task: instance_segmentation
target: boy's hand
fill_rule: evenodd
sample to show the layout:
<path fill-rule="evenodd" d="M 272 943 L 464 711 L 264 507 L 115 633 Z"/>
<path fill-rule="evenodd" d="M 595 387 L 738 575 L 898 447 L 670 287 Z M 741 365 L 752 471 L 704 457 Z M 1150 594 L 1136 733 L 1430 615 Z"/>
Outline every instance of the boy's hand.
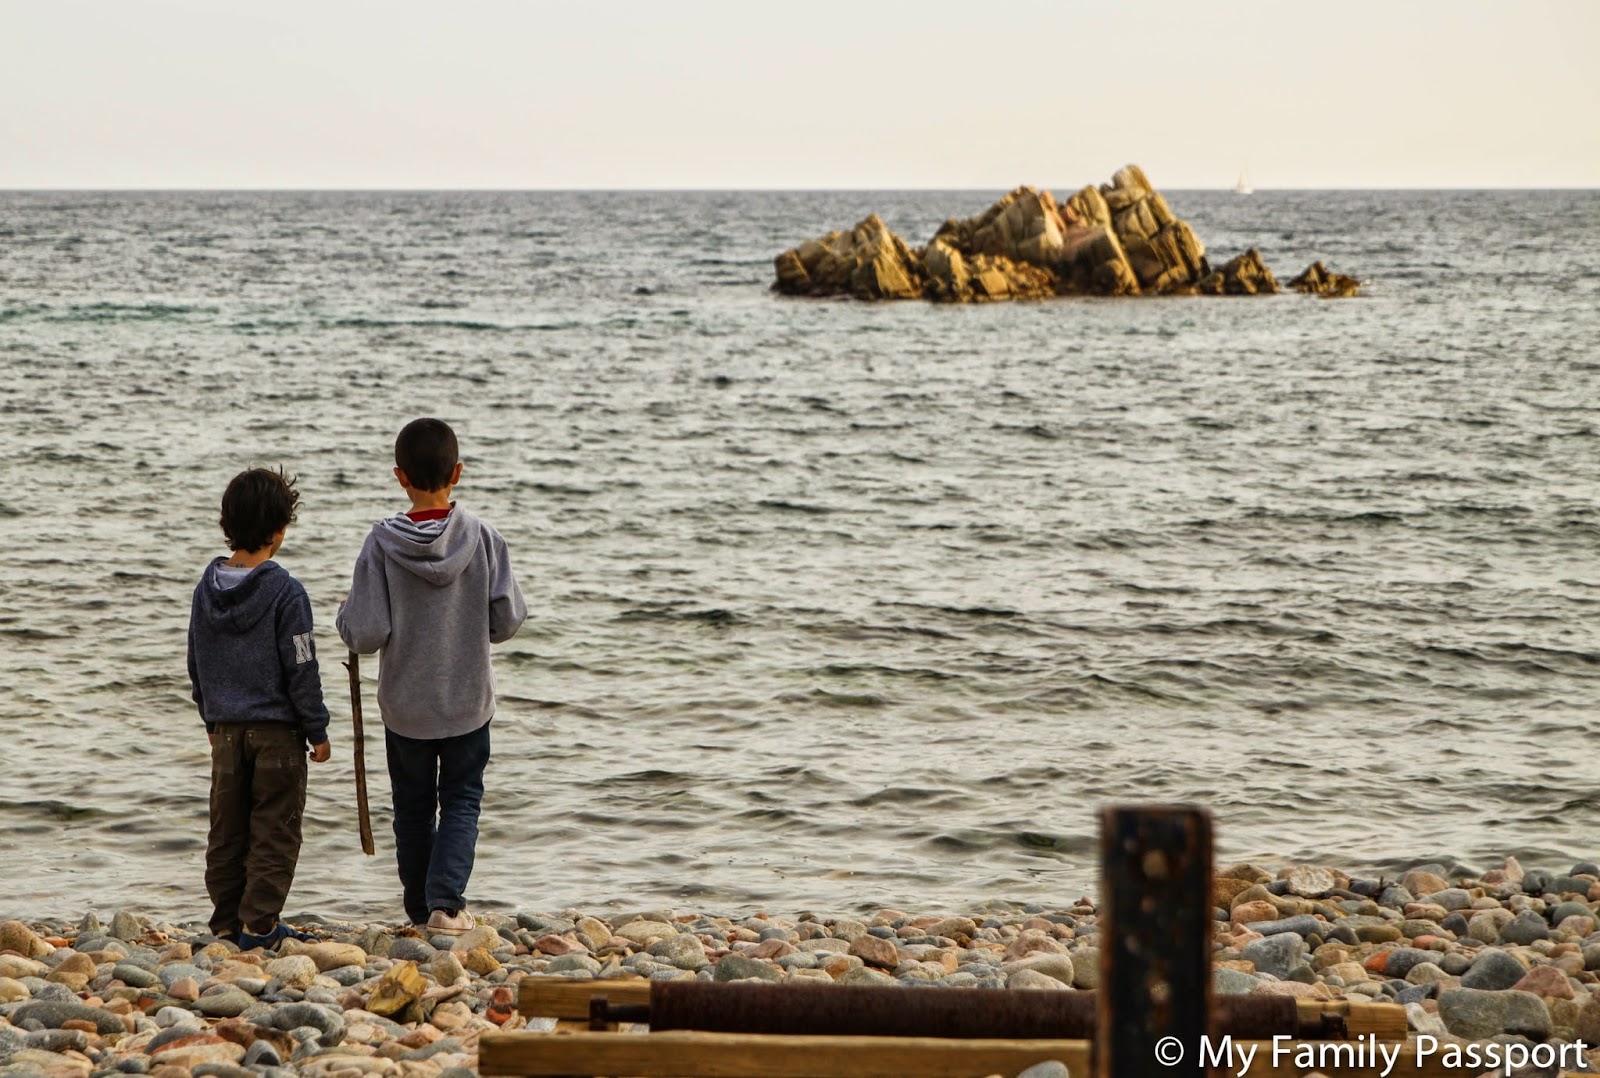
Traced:
<path fill-rule="evenodd" d="M 319 763 L 327 762 L 331 756 L 331 745 L 330 741 L 326 740 L 321 743 L 310 748 L 310 759 L 312 762 Z"/>

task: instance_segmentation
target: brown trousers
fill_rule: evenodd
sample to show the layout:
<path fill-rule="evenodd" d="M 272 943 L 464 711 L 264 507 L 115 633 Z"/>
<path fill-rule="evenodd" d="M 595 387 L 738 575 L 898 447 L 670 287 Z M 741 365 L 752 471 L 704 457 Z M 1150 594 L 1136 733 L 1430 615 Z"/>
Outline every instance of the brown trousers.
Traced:
<path fill-rule="evenodd" d="M 280 916 L 293 880 L 302 838 L 302 824 L 307 788 L 307 759 L 300 730 L 280 723 L 217 724 L 212 753 L 212 776 L 205 884 L 215 908 L 209 925 L 214 934 L 270 930 Z"/>

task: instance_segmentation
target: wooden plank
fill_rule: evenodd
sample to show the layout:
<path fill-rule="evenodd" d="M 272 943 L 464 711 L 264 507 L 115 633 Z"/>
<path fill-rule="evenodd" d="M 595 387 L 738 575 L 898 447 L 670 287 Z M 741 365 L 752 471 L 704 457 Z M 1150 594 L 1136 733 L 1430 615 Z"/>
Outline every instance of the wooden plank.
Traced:
<path fill-rule="evenodd" d="M 1087 1073 L 1089 1046 L 1086 1041 L 966 1041 L 932 1038 L 847 1037 L 665 1032 L 631 1036 L 600 1033 L 547 1034 L 533 1033 L 484 1033 L 479 1040 L 479 1073 L 486 1075 L 627 1075 L 639 1078 L 880 1078 L 898 1075 L 907 1078 L 979 1078 L 996 1073 L 1014 1074 L 1038 1062 L 1059 1058 L 1077 1073 Z"/>
<path fill-rule="evenodd" d="M 600 1033 L 484 1033 L 479 1041 L 479 1069 L 483 1075 L 627 1075 L 645 1078 L 974 1078 L 994 1074 L 1014 1074 L 1041 1060 L 1059 1059 L 1074 1073 L 1089 1074 L 1091 1042 L 1079 1040 L 1016 1041 L 765 1035 L 671 1032 L 631 1036 Z M 1243 1071 L 1248 1052 L 1250 1078 L 1299 1078 L 1317 1071 L 1331 1078 L 1376 1078 L 1385 1072 L 1410 1078 L 1455 1078 L 1482 1073 L 1484 1065 L 1448 1067 L 1441 1045 L 1419 1056 L 1416 1044 L 1284 1040 L 1231 1042 L 1231 1064 L 1220 1073 Z M 1196 1060 L 1195 1045 L 1184 1054 Z"/>
<path fill-rule="evenodd" d="M 1356 1040 L 1372 1034 L 1382 1041 L 1404 1041 L 1409 1033 L 1409 1022 L 1404 1007 L 1396 1004 L 1341 999 L 1331 1001 L 1309 1000 L 1297 1000 L 1297 1009 L 1304 1029 L 1306 1024 L 1315 1022 L 1326 1015 L 1335 1015 L 1343 1019 L 1345 1030 L 1343 1039 Z"/>
<path fill-rule="evenodd" d="M 587 1028 L 590 997 L 603 994 L 614 1004 L 648 1005 L 650 998 L 649 981 L 641 978 L 582 980 L 534 975 L 521 979 L 519 991 L 518 1009 L 524 1017 L 552 1018 L 582 1023 L 581 1028 Z M 1343 1000 L 1330 1001 L 1302 1000 L 1296 1005 L 1303 1020 L 1310 1020 L 1324 1013 L 1343 1014 L 1351 1039 L 1374 1033 L 1381 1040 L 1404 1040 L 1409 1028 L 1404 1008 L 1397 1005 Z"/>
<path fill-rule="evenodd" d="M 592 997 L 604 995 L 614 1004 L 633 1004 L 646 1005 L 650 1002 L 649 981 L 643 978 L 632 978 L 597 980 L 577 980 L 565 978 L 530 976 L 522 979 L 519 990 L 518 1010 L 524 1016 L 588 1021 L 589 1015 L 589 1002 Z"/>
<path fill-rule="evenodd" d="M 1152 1047 L 1167 1040 L 1197 1046 L 1210 1027 L 1212 982 L 1213 910 L 1211 903 L 1213 842 L 1211 815 L 1194 805 L 1114 805 L 1100 810 L 1102 897 L 1099 922 L 1099 969 L 1096 1072 L 1102 1078 L 1205 1078 L 1206 1070 L 1192 1053 L 1163 1060 Z"/>

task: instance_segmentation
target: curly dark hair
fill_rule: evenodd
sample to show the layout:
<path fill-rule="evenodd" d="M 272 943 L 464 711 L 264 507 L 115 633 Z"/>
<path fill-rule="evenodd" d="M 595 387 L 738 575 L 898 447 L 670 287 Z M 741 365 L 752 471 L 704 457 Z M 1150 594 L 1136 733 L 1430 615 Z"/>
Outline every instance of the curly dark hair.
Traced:
<path fill-rule="evenodd" d="M 222 497 L 219 522 L 229 548 L 236 551 L 256 551 L 271 544 L 273 535 L 297 519 L 299 493 L 295 486 L 297 479 L 286 474 L 282 468 L 272 469 L 257 467 L 241 472 L 230 481 Z"/>

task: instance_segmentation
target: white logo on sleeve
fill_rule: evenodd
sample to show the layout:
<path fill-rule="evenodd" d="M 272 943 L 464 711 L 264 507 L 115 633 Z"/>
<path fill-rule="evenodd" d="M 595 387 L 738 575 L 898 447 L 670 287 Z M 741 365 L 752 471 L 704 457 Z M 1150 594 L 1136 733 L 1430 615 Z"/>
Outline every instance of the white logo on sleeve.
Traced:
<path fill-rule="evenodd" d="M 304 634 L 297 634 L 292 637 L 295 651 L 297 665 L 306 663 L 314 659 L 314 652 L 312 634 L 308 632 Z"/>

